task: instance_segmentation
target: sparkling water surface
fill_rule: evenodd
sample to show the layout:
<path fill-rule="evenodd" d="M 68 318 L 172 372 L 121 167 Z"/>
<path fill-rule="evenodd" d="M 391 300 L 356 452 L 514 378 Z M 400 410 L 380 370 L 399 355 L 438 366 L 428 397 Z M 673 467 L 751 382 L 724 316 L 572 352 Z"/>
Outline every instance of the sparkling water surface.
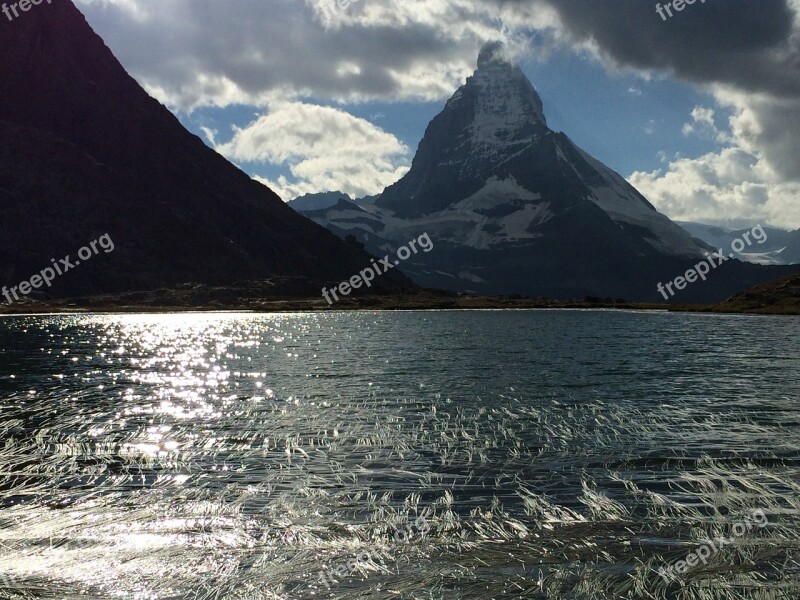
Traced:
<path fill-rule="evenodd" d="M 0 598 L 262 599 L 353 598 L 501 599 L 522 598 L 800 598 L 800 318 L 591 311 L 439 311 L 431 312 L 30 316 L 0 320 Z M 702 563 L 669 577 L 658 574 L 720 535 L 730 540 Z M 764 515 L 764 525 L 753 526 L 754 510 Z"/>

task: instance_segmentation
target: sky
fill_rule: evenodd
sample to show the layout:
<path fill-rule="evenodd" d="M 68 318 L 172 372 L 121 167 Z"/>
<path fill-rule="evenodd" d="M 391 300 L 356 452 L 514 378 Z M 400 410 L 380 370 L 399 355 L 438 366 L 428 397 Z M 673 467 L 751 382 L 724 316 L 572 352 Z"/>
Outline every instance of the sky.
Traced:
<path fill-rule="evenodd" d="M 580 146 L 624 176 L 661 211 L 674 219 L 737 227 L 758 224 L 800 229 L 800 0 L 698 0 L 662 18 L 651 0 L 74 0 L 131 75 L 209 145 L 287 200 L 306 193 L 340 190 L 354 197 L 377 194 L 406 173 L 428 123 L 475 69 L 478 52 L 487 41 L 501 41 L 539 91 L 550 128 L 564 132 Z"/>

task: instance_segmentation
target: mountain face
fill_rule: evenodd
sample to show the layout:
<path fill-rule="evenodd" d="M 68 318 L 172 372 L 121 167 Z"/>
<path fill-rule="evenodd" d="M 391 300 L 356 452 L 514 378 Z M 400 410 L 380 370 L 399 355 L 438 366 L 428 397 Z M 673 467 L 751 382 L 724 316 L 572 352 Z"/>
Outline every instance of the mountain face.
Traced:
<path fill-rule="evenodd" d="M 307 194 L 298 197 L 286 203 L 293 209 L 299 212 L 321 210 L 336 205 L 341 198 L 351 202 L 355 201 L 349 195 L 338 191 L 327 192 Z"/>
<path fill-rule="evenodd" d="M 304 214 L 341 236 L 353 234 L 374 254 L 388 252 L 427 231 L 436 249 L 402 264 L 402 269 L 423 286 L 486 294 L 518 294 L 554 297 L 595 296 L 664 301 L 656 290 L 657 283 L 671 281 L 703 258 L 710 247 L 695 239 L 657 210 L 619 175 L 576 146 L 566 135 L 549 129 L 540 97 L 520 69 L 503 58 L 501 47 L 490 43 L 481 51 L 476 72 L 447 102 L 443 111 L 430 122 L 408 174 L 386 189 L 374 205 L 341 201 L 336 206 Z M 782 275 L 774 272 L 760 274 L 747 267 L 724 265 L 709 283 L 692 285 L 676 301 L 721 300 L 762 277 L 766 280 Z"/>
<path fill-rule="evenodd" d="M 114 253 L 101 254 L 56 279 L 46 293 L 57 296 L 156 288 L 187 282 L 222 284 L 238 281 L 288 277 L 304 278 L 312 285 L 342 281 L 369 265 L 370 256 L 296 213 L 267 188 L 247 176 L 183 128 L 175 117 L 148 94 L 128 75 L 70 0 L 39 5 L 12 22 L 0 21 L 0 237 L 0 285 L 15 286 L 70 253 L 73 259 L 80 248 L 107 233 L 114 242 Z M 411 284 L 397 273 L 388 273 L 377 286 L 407 287 Z"/>

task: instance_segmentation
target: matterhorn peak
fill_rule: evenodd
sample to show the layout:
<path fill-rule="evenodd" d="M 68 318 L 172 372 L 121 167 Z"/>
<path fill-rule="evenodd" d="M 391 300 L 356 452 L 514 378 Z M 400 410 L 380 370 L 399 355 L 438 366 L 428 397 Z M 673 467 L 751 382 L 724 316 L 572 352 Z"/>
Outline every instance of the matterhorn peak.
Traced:
<path fill-rule="evenodd" d="M 476 91 L 476 114 L 482 113 L 493 116 L 493 123 L 503 130 L 515 129 L 514 124 L 520 125 L 524 122 L 546 125 L 542 102 L 534 87 L 519 67 L 511 60 L 504 44 L 499 41 L 491 41 L 483 45 L 478 56 L 478 68 L 462 89 L 458 91 L 454 97 L 457 101 L 470 87 Z"/>
<path fill-rule="evenodd" d="M 477 65 L 479 69 L 493 64 L 505 64 L 510 66 L 511 62 L 508 57 L 503 43 L 499 41 L 492 41 L 484 44 L 479 53 Z"/>

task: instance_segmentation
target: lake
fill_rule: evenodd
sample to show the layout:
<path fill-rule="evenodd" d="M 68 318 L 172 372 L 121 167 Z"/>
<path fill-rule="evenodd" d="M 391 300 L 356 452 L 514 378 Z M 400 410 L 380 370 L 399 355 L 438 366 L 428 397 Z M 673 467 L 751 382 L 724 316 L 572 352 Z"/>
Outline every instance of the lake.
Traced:
<path fill-rule="evenodd" d="M 800 598 L 800 319 L 614 311 L 439 311 L 411 312 L 31 316 L 0 318 L 0 598 L 263 599 L 350 598 L 502 599 L 523 598 Z"/>

